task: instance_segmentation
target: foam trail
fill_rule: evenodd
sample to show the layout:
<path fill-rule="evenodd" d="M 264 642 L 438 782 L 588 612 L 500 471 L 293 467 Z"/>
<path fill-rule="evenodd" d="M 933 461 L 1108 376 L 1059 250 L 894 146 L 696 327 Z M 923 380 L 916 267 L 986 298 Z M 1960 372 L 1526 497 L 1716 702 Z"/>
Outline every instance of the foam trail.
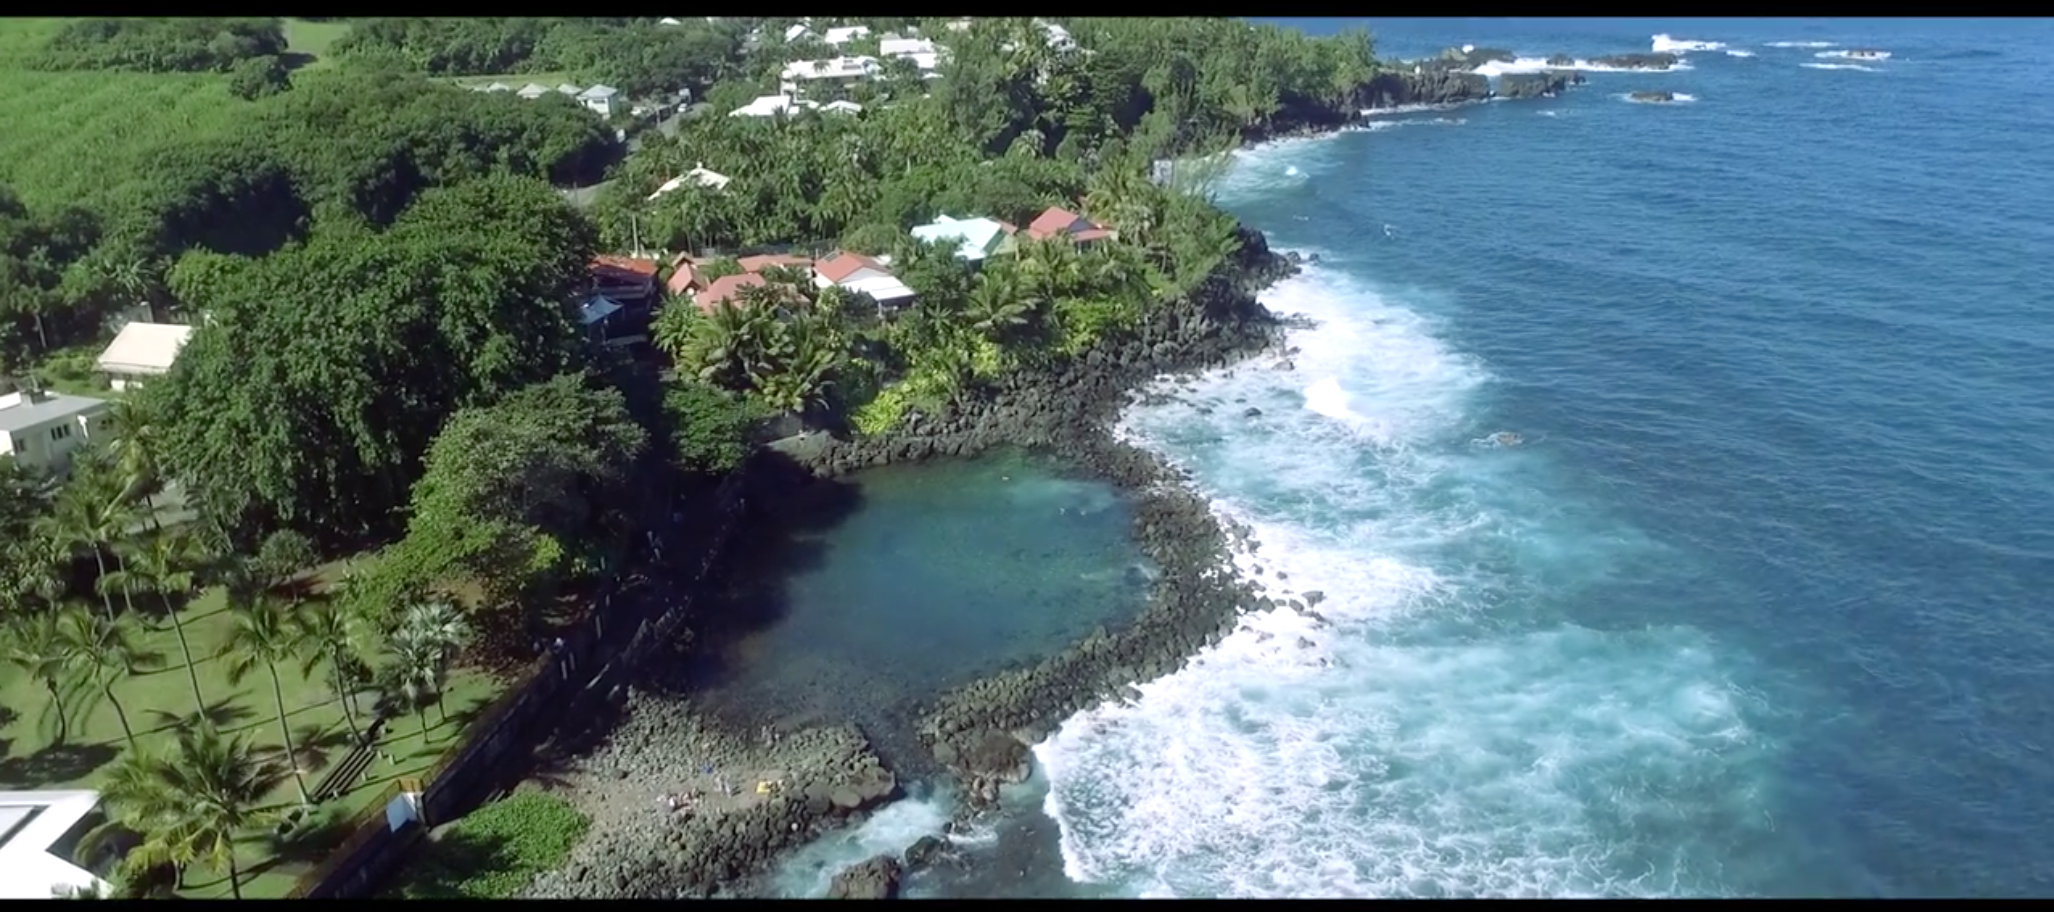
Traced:
<path fill-rule="evenodd" d="M 1842 49 L 1842 50 L 1821 51 L 1813 55 L 1818 58 L 1829 59 L 1886 60 L 1891 58 L 1891 52 L 1876 50 L 1866 50 L 1862 51 Z"/>
<path fill-rule="evenodd" d="M 1804 68 L 1822 70 L 1848 70 L 1866 72 L 1878 72 L 1876 69 L 1858 64 L 1843 64 L 1808 62 L 1799 65 Z"/>
<path fill-rule="evenodd" d="M 1835 42 L 1827 41 L 1777 41 L 1767 43 L 1766 46 L 1777 48 L 1826 48 L 1838 46 Z"/>
<path fill-rule="evenodd" d="M 1750 58 L 1757 55 L 1752 51 L 1741 49 L 1727 49 L 1723 52 L 1729 56 L 1741 58 Z"/>
<path fill-rule="evenodd" d="M 1604 73 L 1619 72 L 1642 73 L 1673 72 L 1693 69 L 1688 62 L 1680 61 L 1664 70 L 1611 66 L 1594 63 L 1588 60 L 1576 59 L 1567 64 L 1550 64 L 1547 58 L 1520 57 L 1510 61 L 1490 61 L 1474 68 L 1469 72 L 1494 78 L 1508 74 L 1540 73 L 1561 70 L 1575 70 Z"/>
<path fill-rule="evenodd" d="M 1656 34 L 1651 38 L 1651 53 L 1684 54 L 1694 52 L 1721 50 L 1727 47 L 1724 42 L 1677 39 L 1667 34 Z"/>
<path fill-rule="evenodd" d="M 1670 93 L 1670 101 L 1664 102 L 1649 101 L 1634 98 L 1629 93 L 1615 96 L 1630 103 L 1643 104 L 1664 104 L 1687 103 L 1699 101 L 1697 96 L 1684 93 Z"/>
<path fill-rule="evenodd" d="M 780 862 L 772 878 L 771 888 L 779 896 L 789 898 L 824 897 L 836 872 L 881 854 L 896 854 L 924 836 L 939 835 L 950 818 L 954 800 L 947 793 L 939 792 L 925 797 L 910 797 L 883 807 L 854 829 L 841 831 L 804 846 Z"/>

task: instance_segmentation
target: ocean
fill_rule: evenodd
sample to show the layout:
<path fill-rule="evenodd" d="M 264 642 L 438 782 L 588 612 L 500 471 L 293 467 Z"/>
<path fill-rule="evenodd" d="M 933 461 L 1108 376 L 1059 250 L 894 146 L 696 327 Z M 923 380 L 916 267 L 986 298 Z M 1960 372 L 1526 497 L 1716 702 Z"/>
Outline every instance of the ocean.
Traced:
<path fill-rule="evenodd" d="M 1193 472 L 1218 511 L 1255 527 L 1266 580 L 1323 593 L 1324 628 L 1288 612 L 1263 617 L 1131 702 L 1080 713 L 1035 751 L 1041 768 L 1004 840 L 1048 845 L 1004 887 L 934 876 L 915 893 L 1232 897 L 1697 896 L 2027 896 L 2054 892 L 2054 634 L 2043 621 L 2054 582 L 2054 243 L 2054 25 L 2044 20 L 1462 20 L 1368 20 L 1382 53 L 1416 57 L 1459 43 L 1510 48 L 1526 58 L 1680 49 L 1688 66 L 1669 73 L 1600 73 L 1562 98 L 1384 115 L 1369 129 L 1246 150 L 1216 191 L 1222 206 L 1316 264 L 1263 295 L 1270 308 L 1318 321 L 1292 333 L 1293 367 L 1210 374 L 1185 402 L 1131 408 L 1120 432 Z M 934 800 L 904 802 L 850 837 L 849 859 L 939 825 Z M 1642 89 L 1678 92 L 1672 105 L 1629 102 Z M 1286 20 L 1320 33 L 1350 21 Z M 1843 57 L 1853 47 L 1888 51 L 1881 61 Z"/>

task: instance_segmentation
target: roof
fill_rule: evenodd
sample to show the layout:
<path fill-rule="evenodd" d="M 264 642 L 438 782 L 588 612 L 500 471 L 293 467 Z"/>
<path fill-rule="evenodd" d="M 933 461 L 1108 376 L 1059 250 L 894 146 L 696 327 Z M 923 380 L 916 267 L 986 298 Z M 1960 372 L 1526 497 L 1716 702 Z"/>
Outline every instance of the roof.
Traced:
<path fill-rule="evenodd" d="M 788 113 L 801 109 L 810 109 L 818 107 L 817 103 L 802 99 L 797 100 L 787 95 L 760 96 L 746 105 L 731 112 L 729 116 L 756 116 L 765 117 L 780 113 Z"/>
<path fill-rule="evenodd" d="M 579 87 L 568 83 L 560 83 L 554 90 L 562 94 L 574 96 L 581 94 L 583 90 Z"/>
<path fill-rule="evenodd" d="M 673 272 L 665 283 L 666 290 L 675 295 L 681 295 L 686 293 L 698 283 L 699 279 L 698 274 L 692 263 L 686 262 L 677 262 L 674 266 Z"/>
<path fill-rule="evenodd" d="M 879 51 L 883 56 L 904 56 L 918 54 L 933 54 L 938 49 L 932 40 L 921 38 L 904 38 L 888 37 L 881 40 Z"/>
<path fill-rule="evenodd" d="M 858 279 L 842 285 L 845 290 L 867 294 L 879 302 L 887 302 L 907 299 L 915 296 L 916 292 L 897 278 L 888 274 Z"/>
<path fill-rule="evenodd" d="M 1082 216 L 1059 207 L 1050 207 L 1032 221 L 1025 232 L 1033 240 L 1044 240 L 1064 235 L 1081 243 L 1110 237 L 1111 232 Z"/>
<path fill-rule="evenodd" d="M 836 284 L 843 282 L 862 270 L 867 269 L 884 272 L 882 265 L 872 258 L 861 254 L 845 251 L 837 251 L 815 262 L 814 267 L 819 277 Z"/>
<path fill-rule="evenodd" d="M 694 296 L 694 304 L 703 312 L 711 313 L 721 301 L 733 298 L 742 288 L 768 285 L 767 279 L 758 274 L 750 272 L 736 275 L 724 276 L 711 282 L 705 290 Z"/>
<path fill-rule="evenodd" d="M 107 408 L 106 400 L 49 392 L 36 394 L 32 399 L 25 393 L 12 393 L 0 396 L 0 432 L 11 432 L 33 429 L 66 419 L 97 412 Z"/>
<path fill-rule="evenodd" d="M 636 282 L 653 280 L 658 270 L 658 263 L 652 259 L 610 255 L 596 255 L 590 262 L 589 269 L 595 278 L 625 282 Z"/>
<path fill-rule="evenodd" d="M 944 215 L 937 218 L 935 222 L 913 228 L 911 234 L 924 242 L 937 243 L 954 238 L 959 242 L 958 257 L 971 260 L 982 259 L 1003 235 L 1012 233 L 1011 225 L 989 218 L 957 219 Z"/>
<path fill-rule="evenodd" d="M 867 26 L 857 25 L 853 26 L 837 27 L 827 29 L 823 36 L 823 40 L 830 44 L 839 44 L 865 37 L 870 34 L 870 30 Z"/>
<path fill-rule="evenodd" d="M 794 41 L 803 36 L 811 33 L 811 29 L 807 26 L 803 24 L 795 24 L 786 29 L 784 35 L 784 41 L 789 42 Z"/>
<path fill-rule="evenodd" d="M 191 325 L 130 322 L 122 328 L 115 338 L 96 360 L 97 369 L 104 372 L 130 374 L 156 374 L 169 370 L 177 354 L 189 338 L 194 329 Z"/>
<path fill-rule="evenodd" d="M 766 254 L 738 258 L 737 262 L 745 272 L 756 273 L 766 268 L 781 266 L 797 268 L 810 268 L 814 263 L 809 257 L 790 255 Z"/>
<path fill-rule="evenodd" d="M 845 100 L 838 100 L 828 103 L 822 107 L 822 111 L 853 113 L 860 113 L 863 109 L 863 105 Z"/>
<path fill-rule="evenodd" d="M 600 99 L 613 97 L 618 94 L 618 90 L 612 87 L 599 84 L 586 89 L 577 96 L 582 99 Z"/>
<path fill-rule="evenodd" d="M 0 899 L 50 899 L 59 892 L 84 886 L 104 891 L 107 885 L 91 873 L 50 850 L 98 806 L 99 794 L 84 790 L 53 790 L 49 791 L 0 791 Z"/>
<path fill-rule="evenodd" d="M 590 326 L 613 315 L 623 309 L 622 305 L 602 295 L 594 295 L 583 303 L 580 308 L 580 320 L 583 325 Z"/>
<path fill-rule="evenodd" d="M 527 97 L 531 98 L 544 96 L 551 91 L 548 87 L 535 83 L 529 83 L 521 88 L 517 94 L 523 97 Z"/>

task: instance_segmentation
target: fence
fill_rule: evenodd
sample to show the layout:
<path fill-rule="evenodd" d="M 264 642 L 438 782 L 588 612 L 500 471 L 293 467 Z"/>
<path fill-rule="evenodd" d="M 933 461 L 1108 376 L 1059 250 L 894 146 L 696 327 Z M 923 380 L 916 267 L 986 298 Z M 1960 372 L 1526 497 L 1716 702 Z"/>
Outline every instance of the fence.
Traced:
<path fill-rule="evenodd" d="M 528 748 L 535 734 L 529 726 L 567 687 L 578 686 L 574 679 L 577 669 L 627 667 L 672 634 L 687 614 L 695 590 L 715 565 L 741 516 L 743 472 L 731 475 L 717 491 L 718 516 L 677 599 L 653 617 L 633 617 L 639 598 L 616 599 L 624 573 L 607 581 L 596 609 L 583 625 L 563 637 L 564 648 L 537 659 L 521 683 L 508 691 L 465 728 L 465 743 L 431 768 L 419 796 L 416 819 L 393 830 L 386 818 L 386 807 L 403 792 L 397 783 L 353 820 L 354 831 L 325 861 L 300 879 L 288 898 L 361 898 L 369 895 L 433 824 L 456 819 L 467 811 L 503 760 Z M 605 655 L 605 628 L 621 622 L 637 624 L 633 637 L 612 656 Z M 670 497 L 658 499 L 667 508 Z"/>

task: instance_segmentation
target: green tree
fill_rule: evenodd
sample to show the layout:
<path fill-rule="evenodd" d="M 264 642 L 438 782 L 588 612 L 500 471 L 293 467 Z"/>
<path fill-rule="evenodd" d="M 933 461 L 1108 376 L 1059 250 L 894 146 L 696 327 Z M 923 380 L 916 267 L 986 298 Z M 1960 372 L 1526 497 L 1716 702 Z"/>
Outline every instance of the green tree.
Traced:
<path fill-rule="evenodd" d="M 148 592 L 157 594 L 172 624 L 197 711 L 205 712 L 206 704 L 196 673 L 196 666 L 178 602 L 192 592 L 195 581 L 193 569 L 201 561 L 191 536 L 175 532 L 152 536 L 141 546 L 128 551 L 121 570 L 102 578 L 106 585 L 127 593 Z"/>
<path fill-rule="evenodd" d="M 231 684 L 238 684 L 260 665 L 268 672 L 286 759 L 303 805 L 312 803 L 293 743 L 278 667 L 282 663 L 293 663 L 299 659 L 303 640 L 296 635 L 297 620 L 295 606 L 267 595 L 259 595 L 247 604 L 234 606 L 234 625 L 225 645 L 229 659 L 228 673 Z"/>
<path fill-rule="evenodd" d="M 730 391 L 697 381 L 685 380 L 666 387 L 663 406 L 675 463 L 687 471 L 714 474 L 729 472 L 740 466 L 748 452 L 748 434 L 756 416 L 744 398 Z"/>
<path fill-rule="evenodd" d="M 963 314 L 971 330 L 994 341 L 1002 341 L 1012 332 L 1027 323 L 1033 310 L 1031 302 L 1012 272 L 993 268 L 979 274 L 966 302 Z"/>
<path fill-rule="evenodd" d="M 68 555 L 73 548 L 84 548 L 91 553 L 97 570 L 96 581 L 107 578 L 106 549 L 119 535 L 120 529 L 107 513 L 104 502 L 93 501 L 87 488 L 80 486 L 68 486 L 60 495 L 53 511 L 39 521 L 40 533 L 59 545 Z M 101 584 L 100 593 L 104 610 L 110 618 L 115 612 L 110 590 Z"/>
<path fill-rule="evenodd" d="M 357 656 L 361 643 L 359 622 L 344 600 L 332 599 L 305 606 L 299 614 L 293 634 L 296 640 L 295 651 L 301 658 L 301 675 L 311 678 L 322 664 L 327 666 L 329 686 L 341 705 L 353 738 L 361 742 L 365 731 L 356 718 L 355 695 L 356 685 L 367 680 L 368 670 Z"/>
<path fill-rule="evenodd" d="M 262 808 L 263 799 L 285 778 L 280 765 L 265 758 L 242 736 L 226 736 L 206 721 L 178 730 L 170 751 L 161 754 L 129 752 L 120 759 L 101 784 L 101 800 L 111 822 L 143 837 L 140 844 L 130 853 L 130 864 L 169 863 L 182 868 L 197 861 L 226 872 L 234 898 L 241 899 L 241 873 L 234 848 L 237 838 L 273 823 L 274 815 Z"/>
<path fill-rule="evenodd" d="M 50 709 L 57 718 L 57 731 L 53 744 L 65 744 L 68 738 L 69 713 L 59 686 L 67 668 L 69 656 L 56 613 L 39 612 L 10 618 L 5 629 L 4 659 L 31 678 L 42 684 L 50 697 Z"/>
<path fill-rule="evenodd" d="M 144 648 L 134 615 L 125 614 L 110 618 L 96 616 L 88 610 L 74 606 L 61 612 L 57 631 L 59 643 L 69 666 L 83 673 L 90 682 L 98 688 L 114 709 L 124 736 L 131 750 L 136 749 L 136 739 L 126 710 L 114 692 L 113 684 L 137 673 L 138 669 L 152 665 L 162 656 Z"/>

